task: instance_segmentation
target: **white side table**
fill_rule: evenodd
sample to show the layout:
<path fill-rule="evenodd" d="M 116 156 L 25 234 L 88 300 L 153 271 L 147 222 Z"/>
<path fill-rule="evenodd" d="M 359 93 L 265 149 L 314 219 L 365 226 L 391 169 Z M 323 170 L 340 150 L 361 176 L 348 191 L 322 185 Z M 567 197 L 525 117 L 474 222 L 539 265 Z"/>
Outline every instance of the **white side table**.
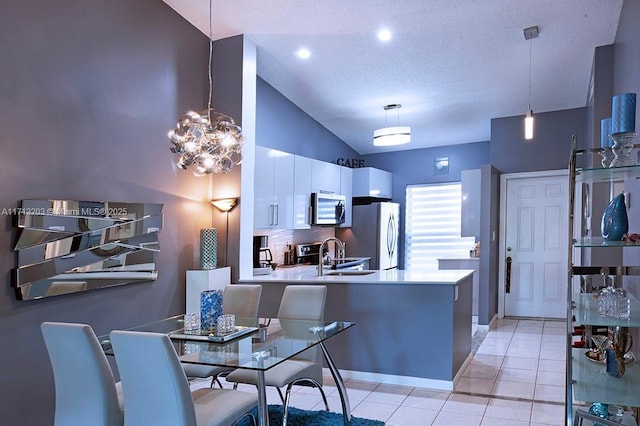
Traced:
<path fill-rule="evenodd" d="M 231 276 L 230 266 L 208 270 L 186 270 L 186 300 L 185 313 L 193 313 L 200 312 L 200 293 L 205 290 L 219 289 L 223 290 L 226 286 L 230 284 Z"/>

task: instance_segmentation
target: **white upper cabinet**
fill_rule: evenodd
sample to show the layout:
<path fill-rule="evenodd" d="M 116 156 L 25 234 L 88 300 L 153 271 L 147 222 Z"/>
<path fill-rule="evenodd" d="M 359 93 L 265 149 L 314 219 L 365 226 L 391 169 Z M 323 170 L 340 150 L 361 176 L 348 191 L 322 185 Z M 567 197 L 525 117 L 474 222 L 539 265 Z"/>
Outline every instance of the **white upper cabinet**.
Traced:
<path fill-rule="evenodd" d="M 310 171 L 312 170 L 312 159 L 296 155 L 294 155 L 294 186 L 293 229 L 310 229 L 311 217 L 310 195 L 312 191 L 312 179 Z"/>
<path fill-rule="evenodd" d="M 341 227 L 352 227 L 352 204 L 353 182 L 353 169 L 346 167 L 340 166 L 340 193 L 346 197 L 345 208 L 345 222 L 339 226 Z"/>
<path fill-rule="evenodd" d="M 341 167 L 336 164 L 313 159 L 312 164 L 311 176 L 312 182 L 312 192 L 331 193 L 340 194 Z"/>
<path fill-rule="evenodd" d="M 461 236 L 466 237 L 480 237 L 480 229 L 481 175 L 481 169 L 474 169 L 472 170 L 465 170 L 461 171 Z"/>
<path fill-rule="evenodd" d="M 369 197 L 385 199 L 392 199 L 392 173 L 382 170 L 370 167 L 364 167 L 353 169 L 353 197 Z"/>
<path fill-rule="evenodd" d="M 254 228 L 293 229 L 294 190 L 294 155 L 260 146 L 256 146 L 256 155 L 254 185 Z"/>

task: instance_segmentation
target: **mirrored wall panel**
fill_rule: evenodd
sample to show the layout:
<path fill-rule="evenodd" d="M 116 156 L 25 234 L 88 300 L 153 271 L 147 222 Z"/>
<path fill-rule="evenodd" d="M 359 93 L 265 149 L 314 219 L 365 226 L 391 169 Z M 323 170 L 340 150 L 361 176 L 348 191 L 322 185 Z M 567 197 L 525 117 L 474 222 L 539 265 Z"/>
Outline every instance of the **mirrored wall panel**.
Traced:
<path fill-rule="evenodd" d="M 148 203 L 104 202 L 61 200 L 22 200 L 16 212 L 18 232 L 14 249 L 17 253 L 17 267 L 14 274 L 14 283 L 18 300 L 30 300 L 76 292 L 157 279 L 156 254 L 159 250 L 158 233 L 163 224 L 162 204 Z"/>

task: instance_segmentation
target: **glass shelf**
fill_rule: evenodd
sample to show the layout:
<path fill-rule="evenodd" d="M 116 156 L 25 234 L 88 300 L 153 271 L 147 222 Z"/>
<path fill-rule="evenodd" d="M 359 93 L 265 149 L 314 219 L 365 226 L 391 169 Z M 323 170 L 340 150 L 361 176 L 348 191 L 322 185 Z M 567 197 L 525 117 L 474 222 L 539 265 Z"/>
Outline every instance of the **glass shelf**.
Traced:
<path fill-rule="evenodd" d="M 640 243 L 634 243 L 619 241 L 608 241 L 601 237 L 585 237 L 587 238 L 575 239 L 574 238 L 573 243 L 574 247 L 636 247 L 640 247 Z"/>
<path fill-rule="evenodd" d="M 607 374 L 605 364 L 592 361 L 585 356 L 586 349 L 572 349 L 572 360 L 574 399 L 579 401 L 592 402 L 600 402 L 628 406 L 640 406 L 640 393 L 637 388 L 640 378 L 640 365 L 635 361 L 626 365 L 624 377 L 618 378 L 614 377 Z"/>
<path fill-rule="evenodd" d="M 640 178 L 640 167 L 638 164 L 633 166 L 616 167 L 606 168 L 586 168 L 576 169 L 576 175 L 575 179 L 576 183 L 582 183 L 586 182 L 590 183 L 595 182 L 604 182 L 621 181 L 631 179 L 636 179 Z"/>
<path fill-rule="evenodd" d="M 631 314 L 629 319 L 618 319 L 610 317 L 603 317 L 598 312 L 598 302 L 596 297 L 594 299 L 595 293 L 581 293 L 573 295 L 576 303 L 574 310 L 575 319 L 577 323 L 583 325 L 606 326 L 640 327 L 640 303 L 632 294 L 627 293 L 630 298 Z"/>

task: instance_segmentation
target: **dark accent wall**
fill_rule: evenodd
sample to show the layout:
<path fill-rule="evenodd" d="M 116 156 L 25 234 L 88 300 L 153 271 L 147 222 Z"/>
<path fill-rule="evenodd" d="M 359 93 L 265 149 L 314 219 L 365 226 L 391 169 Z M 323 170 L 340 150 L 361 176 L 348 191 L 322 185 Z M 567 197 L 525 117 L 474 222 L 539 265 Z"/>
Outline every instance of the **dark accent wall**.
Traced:
<path fill-rule="evenodd" d="M 533 140 L 528 141 L 524 139 L 524 115 L 491 119 L 491 126 L 490 163 L 503 173 L 509 173 L 567 169 L 569 160 L 571 141 L 571 136 L 575 134 L 580 142 L 586 140 L 586 107 L 572 109 L 539 113 L 534 113 L 535 119 L 534 136 Z"/>
<path fill-rule="evenodd" d="M 167 131 L 174 126 L 179 116 L 188 110 L 206 107 L 207 39 L 160 0 L 92 0 L 30 1 L 4 0 L 0 20 L 0 104 L 0 210 L 14 207 L 25 197 L 164 203 L 164 228 L 159 235 L 161 251 L 158 257 L 159 279 L 155 281 L 29 302 L 18 302 L 10 285 L 11 270 L 16 266 L 16 256 L 12 250 L 16 233 L 10 215 L 0 216 L 0 266 L 4 288 L 0 295 L 0 320 L 2 327 L 0 410 L 3 425 L 53 425 L 54 393 L 52 373 L 39 327 L 44 320 L 89 323 L 98 334 L 184 312 L 184 271 L 197 265 L 198 231 L 211 224 L 211 206 L 206 202 L 208 182 L 176 168 L 168 147 Z"/>
<path fill-rule="evenodd" d="M 406 190 L 406 185 L 451 182 L 461 181 L 461 170 L 478 169 L 481 165 L 489 163 L 489 142 L 483 142 L 410 150 L 399 151 L 380 154 L 371 154 L 362 156 L 366 165 L 388 171 L 393 174 L 393 201 L 400 204 L 400 229 L 404 231 L 404 226 Z M 438 174 L 434 172 L 434 159 L 443 157 L 449 157 L 449 171 L 445 174 Z M 404 270 L 404 232 L 401 230 L 399 241 L 399 268 Z"/>
<path fill-rule="evenodd" d="M 335 163 L 337 158 L 359 158 L 358 153 L 309 115 L 275 89 L 259 76 L 257 80 L 256 119 L 256 145 L 267 147 L 294 154 L 327 162 Z"/>

